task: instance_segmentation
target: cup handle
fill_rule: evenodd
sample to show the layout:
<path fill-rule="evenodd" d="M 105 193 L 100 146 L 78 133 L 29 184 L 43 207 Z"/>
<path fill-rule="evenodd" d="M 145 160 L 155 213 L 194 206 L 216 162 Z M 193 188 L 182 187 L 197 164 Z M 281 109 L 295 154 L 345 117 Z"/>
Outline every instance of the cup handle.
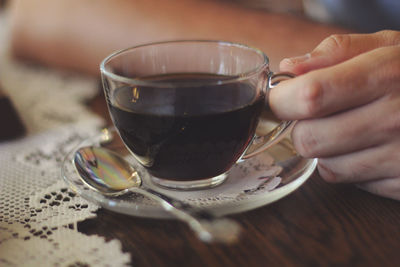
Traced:
<path fill-rule="evenodd" d="M 254 156 L 262 152 L 268 148 L 282 140 L 286 135 L 291 130 L 294 125 L 295 121 L 283 121 L 269 132 L 265 135 L 261 136 L 256 136 L 245 153 L 242 157 L 242 159 L 246 159 Z M 275 87 L 281 82 L 295 77 L 295 75 L 291 73 L 287 72 L 280 72 L 276 73 L 271 73 L 268 75 L 267 94 L 267 99 L 269 98 L 268 96 L 271 89 Z"/>

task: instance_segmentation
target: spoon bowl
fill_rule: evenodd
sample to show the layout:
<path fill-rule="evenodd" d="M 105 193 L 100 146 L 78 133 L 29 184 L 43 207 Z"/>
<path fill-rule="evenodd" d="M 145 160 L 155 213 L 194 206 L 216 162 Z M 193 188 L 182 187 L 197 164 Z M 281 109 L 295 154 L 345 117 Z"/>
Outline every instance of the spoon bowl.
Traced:
<path fill-rule="evenodd" d="M 129 188 L 140 186 L 142 182 L 140 177 L 135 169 L 129 163 L 116 153 L 105 148 L 91 146 L 89 147 L 82 147 L 75 153 L 74 160 L 74 164 L 77 171 L 82 179 L 89 187 L 106 195 L 118 195 L 125 194 Z"/>
<path fill-rule="evenodd" d="M 141 194 L 149 198 L 158 202 L 164 210 L 168 211 L 178 219 L 186 222 L 195 232 L 202 241 L 209 242 L 218 241 L 216 242 L 231 243 L 237 241 L 240 231 L 240 227 L 238 223 L 230 219 L 224 218 L 218 218 L 206 210 L 190 205 L 187 203 L 149 188 L 142 184 L 141 178 L 138 173 L 129 162 L 116 153 L 105 148 L 93 146 L 80 147 L 75 153 L 73 161 L 76 170 L 83 182 L 91 189 L 108 196 L 118 196 L 123 195 L 130 191 Z"/>

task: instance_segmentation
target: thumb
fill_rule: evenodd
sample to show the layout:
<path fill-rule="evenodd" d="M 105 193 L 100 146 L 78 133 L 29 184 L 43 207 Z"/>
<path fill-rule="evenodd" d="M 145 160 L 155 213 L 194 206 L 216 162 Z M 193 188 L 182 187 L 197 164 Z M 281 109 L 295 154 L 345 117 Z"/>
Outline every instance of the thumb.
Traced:
<path fill-rule="evenodd" d="M 298 75 L 308 72 L 312 70 L 331 66 L 340 63 L 358 55 L 380 47 L 400 44 L 400 32 L 386 30 L 371 34 L 354 34 L 332 35 L 321 42 L 312 52 L 302 56 L 283 59 L 280 63 L 280 70 L 282 71 L 294 73 Z"/>

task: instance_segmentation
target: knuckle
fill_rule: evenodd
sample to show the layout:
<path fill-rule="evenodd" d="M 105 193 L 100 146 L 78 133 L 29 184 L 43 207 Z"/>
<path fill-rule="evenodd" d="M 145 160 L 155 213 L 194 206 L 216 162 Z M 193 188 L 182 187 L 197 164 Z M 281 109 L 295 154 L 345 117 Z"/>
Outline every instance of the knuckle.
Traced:
<path fill-rule="evenodd" d="M 370 93 L 378 97 L 385 95 L 389 95 L 395 92 L 400 92 L 400 45 L 396 46 L 391 46 L 381 47 L 376 49 L 372 51 L 368 54 L 368 60 L 363 62 L 369 63 L 373 63 L 367 69 L 365 73 L 361 75 L 365 79 L 363 79 L 367 88 L 374 88 L 377 89 Z"/>
<path fill-rule="evenodd" d="M 330 52 L 335 52 L 349 48 L 351 45 L 351 37 L 350 35 L 342 34 L 334 34 L 332 35 L 331 35 L 325 39 L 324 39 L 320 45 L 317 49 L 320 49 L 327 50 Z"/>
<path fill-rule="evenodd" d="M 306 122 L 297 122 L 292 132 L 292 136 L 293 144 L 297 152 L 304 157 L 308 158 L 312 158 L 317 157 L 318 141 L 313 134 Z"/>
<path fill-rule="evenodd" d="M 382 69 L 382 73 L 385 77 L 382 78 L 387 79 L 388 79 L 389 83 L 390 83 L 397 86 L 398 88 L 400 81 L 400 46 L 397 46 L 393 47 L 389 47 L 385 49 L 386 53 L 386 61 L 383 68 Z"/>
<path fill-rule="evenodd" d="M 304 115 L 308 117 L 320 116 L 322 111 L 323 99 L 323 88 L 320 82 L 316 81 L 313 82 L 308 85 L 310 86 L 305 87 L 302 91 L 301 101 L 304 105 Z"/>
<path fill-rule="evenodd" d="M 396 116 L 392 116 L 391 120 L 388 122 L 390 122 L 387 128 L 387 131 L 393 136 L 399 136 L 400 134 L 400 112 L 397 112 Z"/>
<path fill-rule="evenodd" d="M 400 111 L 397 109 L 400 105 L 400 101 L 396 101 L 396 105 L 392 107 L 394 108 L 393 109 L 383 121 L 383 123 L 380 128 L 379 130 L 383 133 L 390 138 L 390 137 L 395 136 L 400 136 Z"/>
<path fill-rule="evenodd" d="M 376 33 L 376 35 L 377 35 L 384 41 L 386 45 L 395 45 L 400 44 L 400 33 L 399 31 L 389 30 L 383 30 Z"/>
<path fill-rule="evenodd" d="M 376 66 L 374 70 L 371 71 L 371 73 L 374 78 L 369 80 L 370 85 L 374 86 L 377 88 L 382 88 L 386 94 L 395 91 L 399 91 L 400 89 L 400 45 L 398 46 L 382 47 L 375 50 L 371 61 L 374 61 Z"/>
<path fill-rule="evenodd" d="M 346 177 L 346 178 L 348 182 L 352 182 L 356 180 L 357 178 L 362 177 L 363 174 L 367 174 L 374 173 L 375 171 L 376 166 L 376 162 L 371 162 L 364 160 L 353 160 L 349 166 L 347 166 L 348 173 Z"/>

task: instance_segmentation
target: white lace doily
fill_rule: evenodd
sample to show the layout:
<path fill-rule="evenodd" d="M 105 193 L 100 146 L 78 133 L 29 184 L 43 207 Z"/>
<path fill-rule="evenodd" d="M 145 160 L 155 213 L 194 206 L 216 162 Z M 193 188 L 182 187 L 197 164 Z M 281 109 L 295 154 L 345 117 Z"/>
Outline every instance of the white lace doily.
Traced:
<path fill-rule="evenodd" d="M 95 217 L 98 206 L 88 202 L 71 191 L 60 178 L 60 166 L 65 153 L 71 149 L 71 144 L 88 137 L 98 131 L 103 122 L 100 118 L 89 112 L 83 102 L 96 95 L 98 88 L 97 79 L 82 77 L 37 66 L 31 66 L 12 61 L 7 55 L 7 15 L 0 12 L 0 80 L 3 88 L 11 98 L 27 129 L 28 133 L 24 138 L 0 143 L 0 266 L 127 266 L 130 262 L 130 254 L 122 252 L 120 241 L 116 240 L 106 241 L 103 237 L 86 235 L 77 231 L 77 223 L 83 220 Z"/>

